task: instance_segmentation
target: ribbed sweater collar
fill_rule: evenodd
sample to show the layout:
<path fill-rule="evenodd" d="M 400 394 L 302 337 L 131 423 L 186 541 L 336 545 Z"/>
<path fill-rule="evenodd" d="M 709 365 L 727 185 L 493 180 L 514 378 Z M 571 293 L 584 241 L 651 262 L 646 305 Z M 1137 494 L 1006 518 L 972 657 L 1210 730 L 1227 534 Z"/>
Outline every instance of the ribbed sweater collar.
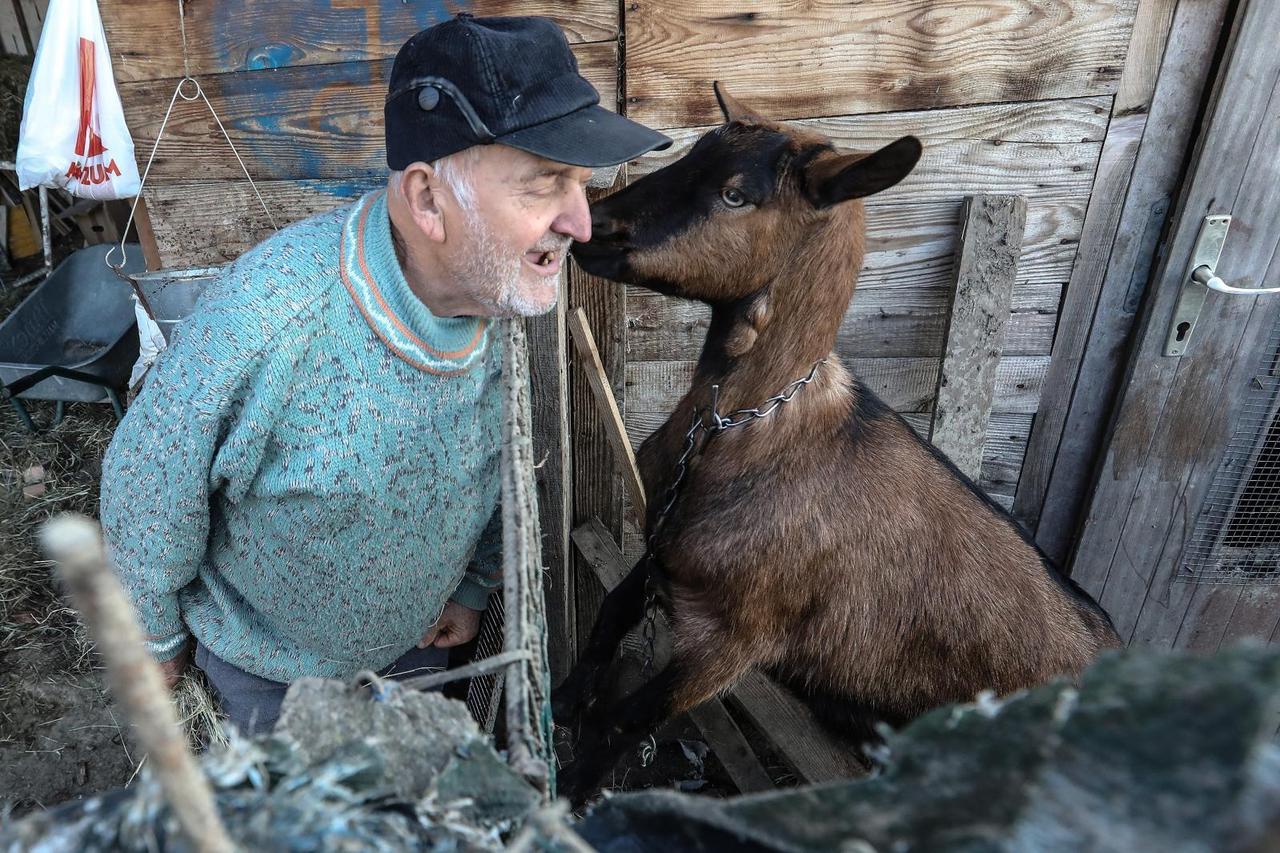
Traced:
<path fill-rule="evenodd" d="M 474 317 L 436 317 L 411 290 L 396 256 L 384 189 L 366 194 L 354 205 L 344 225 L 341 253 L 341 273 L 344 284 L 372 329 L 398 357 L 417 368 L 433 374 L 454 375 L 464 372 L 482 357 L 487 346 L 488 324 L 485 319 Z"/>

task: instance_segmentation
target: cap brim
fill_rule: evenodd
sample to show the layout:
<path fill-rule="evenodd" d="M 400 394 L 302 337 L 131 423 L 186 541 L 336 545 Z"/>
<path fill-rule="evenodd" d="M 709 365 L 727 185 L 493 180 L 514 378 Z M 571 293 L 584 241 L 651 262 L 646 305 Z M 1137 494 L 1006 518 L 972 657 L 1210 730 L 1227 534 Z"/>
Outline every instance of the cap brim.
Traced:
<path fill-rule="evenodd" d="M 594 168 L 614 165 L 631 160 L 645 153 L 670 147 L 672 140 L 664 135 L 597 105 L 592 105 L 558 118 L 501 136 L 496 141 L 557 162 Z"/>

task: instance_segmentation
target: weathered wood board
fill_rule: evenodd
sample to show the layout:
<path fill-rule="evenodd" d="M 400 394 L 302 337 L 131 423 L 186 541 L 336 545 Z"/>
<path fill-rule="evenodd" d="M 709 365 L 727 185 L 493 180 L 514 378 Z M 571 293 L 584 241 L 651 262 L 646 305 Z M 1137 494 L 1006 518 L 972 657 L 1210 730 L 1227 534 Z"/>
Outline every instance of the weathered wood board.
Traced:
<path fill-rule="evenodd" d="M 566 583 L 569 563 L 569 495 L 566 485 L 566 475 L 570 468 L 567 419 L 567 341 L 563 301 L 554 310 L 544 315 L 526 319 L 526 328 L 529 344 L 530 398 L 537 495 L 545 572 L 543 583 L 547 621 L 548 663 L 554 685 L 568 673 L 576 657 L 571 640 L 575 622 L 572 597 Z"/>
<path fill-rule="evenodd" d="M 800 4 L 775 0 L 747 4 L 708 0 L 686 0 L 680 3 L 631 0 L 625 8 L 628 61 L 627 113 L 662 129 L 704 124 L 720 118 L 709 92 L 714 79 L 770 117 L 788 118 L 880 112 L 977 103 L 1029 101 L 1115 93 L 1119 80 L 1137 0 L 1025 0 L 1021 2 L 909 3 L 898 0 L 868 0 L 854 4 L 825 0 Z"/>
<path fill-rule="evenodd" d="M 557 22 L 571 43 L 612 40 L 618 35 L 618 5 L 610 0 L 462 0 L 411 2 L 400 0 L 332 0 L 316 3 L 284 3 L 265 0 L 212 0 L 186 3 L 187 53 L 192 74 L 202 75 L 393 58 L 407 37 L 460 11 L 480 15 L 545 15 Z M 100 0 L 99 4 L 118 83 L 178 77 L 183 73 L 183 52 L 177 0 Z"/>
<path fill-rule="evenodd" d="M 1026 211 L 1025 200 L 1019 196 L 970 196 L 964 206 L 959 249 L 956 260 L 956 288 L 949 318 L 930 433 L 930 442 L 947 455 L 960 471 L 976 481 L 982 464 L 982 443 L 993 406 L 997 364 L 1003 353 L 1013 288 L 1022 242 Z"/>
<path fill-rule="evenodd" d="M 897 357 L 892 358 L 844 358 L 846 366 L 874 392 L 893 408 L 901 412 L 930 412 L 935 394 L 940 357 Z M 669 413 L 689 386 L 694 370 L 695 361 L 668 361 L 654 362 L 628 361 L 625 369 L 628 424 L 641 413 Z M 1038 401 L 1040 385 L 1048 365 L 1049 356 L 1004 356 L 997 365 L 994 401 L 994 412 L 1034 414 Z"/>
<path fill-rule="evenodd" d="M 391 58 L 202 75 L 198 80 L 255 180 L 349 180 L 356 176 L 386 174 L 383 109 L 392 62 Z M 243 180 L 243 173 L 203 100 L 176 101 L 148 178 L 148 187 L 174 182 Z M 152 149 L 178 79 L 168 78 L 121 84 L 119 92 L 138 155 L 143 164 Z M 617 44 L 611 41 L 574 45 L 582 73 L 600 92 L 602 105 L 613 110 L 616 106 Z"/>
<path fill-rule="evenodd" d="M 1107 125 L 1110 98 L 1081 98 L 1049 103 L 985 105 L 869 116 L 849 116 L 794 121 L 794 125 L 824 134 L 839 148 L 855 151 L 872 151 L 903 135 L 912 134 L 920 138 L 925 150 L 915 170 L 899 184 L 873 197 L 876 204 L 907 200 L 914 202 L 952 200 L 970 194 L 981 194 L 993 180 L 1007 193 L 1027 196 L 1028 201 L 1090 191 L 1093 170 Z M 679 159 L 711 126 L 665 131 L 675 142 L 669 149 L 641 157 L 632 167 L 633 179 Z"/>
<path fill-rule="evenodd" d="M 1259 287 L 1280 286 L 1280 209 L 1274 202 L 1274 187 L 1280 178 L 1280 162 L 1274 155 L 1280 144 L 1280 55 L 1275 52 L 1274 34 L 1280 27 L 1280 6 L 1265 1 L 1242 4 L 1226 67 L 1220 73 L 1170 239 L 1151 283 L 1152 298 L 1126 384 L 1128 390 L 1118 411 L 1072 574 L 1107 608 L 1123 640 L 1166 647 L 1191 644 L 1205 649 L 1218 643 L 1241 596 L 1242 586 L 1186 583 L 1181 575 L 1182 555 L 1220 455 L 1270 335 L 1280 317 L 1280 303 L 1264 298 L 1225 298 L 1206 301 L 1191 349 L 1182 357 L 1163 357 L 1165 333 L 1204 215 L 1231 210 L 1233 225 L 1218 265 L 1236 285 L 1249 281 Z"/>
<path fill-rule="evenodd" d="M 585 312 L 579 307 L 568 315 L 568 328 L 573 341 L 579 364 L 595 397 L 596 407 L 626 487 L 631 505 L 639 508 L 638 517 L 644 517 L 646 497 L 633 449 L 628 441 L 620 410 L 613 392 L 611 380 L 605 370 L 592 332 L 587 322 Z"/>
<path fill-rule="evenodd" d="M 616 458 L 604 425 L 607 414 L 599 409 L 586 372 L 593 368 L 572 357 L 569 372 L 569 415 L 570 437 L 574 450 L 572 465 L 572 527 L 592 518 L 599 519 L 614 542 L 621 541 L 623 521 L 623 491 L 619 486 L 624 461 Z M 587 275 L 575 262 L 569 265 L 568 310 L 582 309 L 596 342 L 598 354 L 615 399 L 621 400 L 624 389 L 624 319 L 623 292 L 600 279 Z M 593 570 L 575 554 L 571 561 L 572 579 L 576 604 L 577 647 L 582 648 L 588 640 L 604 590 Z M 588 199 L 603 197 L 607 190 L 589 190 Z"/>
<path fill-rule="evenodd" d="M 0 49 L 5 55 L 28 56 L 32 52 L 28 45 L 27 35 L 19 19 L 16 5 L 19 0 L 0 0 Z"/>
<path fill-rule="evenodd" d="M 1043 416 L 1035 426 L 1015 507 L 1018 516 L 1032 524 L 1038 544 L 1056 559 L 1064 560 L 1071 551 L 1115 396 L 1123 377 L 1124 357 L 1145 291 L 1155 250 L 1186 165 L 1201 97 L 1212 68 L 1229 4 L 1227 0 L 1191 3 L 1174 0 L 1146 0 L 1141 7 L 1108 139 L 1101 158 L 1097 186 L 1082 233 L 1080 257 L 1064 295 L 1062 320 L 1042 405 Z M 1147 127 L 1160 129 L 1147 135 Z"/>

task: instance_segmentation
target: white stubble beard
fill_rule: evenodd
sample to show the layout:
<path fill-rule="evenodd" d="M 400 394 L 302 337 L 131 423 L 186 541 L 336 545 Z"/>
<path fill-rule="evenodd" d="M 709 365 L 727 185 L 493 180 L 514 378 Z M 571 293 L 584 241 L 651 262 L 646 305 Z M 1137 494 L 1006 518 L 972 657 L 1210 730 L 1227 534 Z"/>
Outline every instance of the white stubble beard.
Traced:
<path fill-rule="evenodd" d="M 522 278 L 526 275 L 523 258 L 524 252 L 503 244 L 487 221 L 472 209 L 464 207 L 462 211 L 472 234 L 472 251 L 456 272 L 458 278 L 474 299 L 498 317 L 534 316 L 544 314 L 554 307 L 558 293 L 545 303 L 534 298 L 522 284 Z M 570 238 L 550 233 L 539 242 L 539 248 L 560 252 L 563 261 Z"/>

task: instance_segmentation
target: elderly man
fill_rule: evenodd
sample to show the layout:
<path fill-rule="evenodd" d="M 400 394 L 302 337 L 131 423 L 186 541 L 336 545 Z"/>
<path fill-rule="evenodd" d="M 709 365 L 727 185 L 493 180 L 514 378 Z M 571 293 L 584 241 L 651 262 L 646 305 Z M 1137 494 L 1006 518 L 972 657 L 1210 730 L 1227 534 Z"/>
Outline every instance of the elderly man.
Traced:
<path fill-rule="evenodd" d="M 388 185 L 346 207 L 293 224 L 245 254 L 225 271 L 158 361 L 110 446 L 104 468 L 101 511 L 109 551 L 150 635 L 151 650 L 173 682 L 186 665 L 191 645 L 231 720 L 245 731 L 272 725 L 289 681 L 305 676 L 347 677 L 365 668 L 393 676 L 447 664 L 448 649 L 471 639 L 498 577 L 499 337 L 489 318 L 539 314 L 553 307 L 568 244 L 590 238 L 590 217 L 583 189 L 593 167 L 616 164 L 670 143 L 664 136 L 602 109 L 557 26 L 540 18 L 477 18 L 463 14 L 411 37 L 395 59 L 385 106 Z"/>

